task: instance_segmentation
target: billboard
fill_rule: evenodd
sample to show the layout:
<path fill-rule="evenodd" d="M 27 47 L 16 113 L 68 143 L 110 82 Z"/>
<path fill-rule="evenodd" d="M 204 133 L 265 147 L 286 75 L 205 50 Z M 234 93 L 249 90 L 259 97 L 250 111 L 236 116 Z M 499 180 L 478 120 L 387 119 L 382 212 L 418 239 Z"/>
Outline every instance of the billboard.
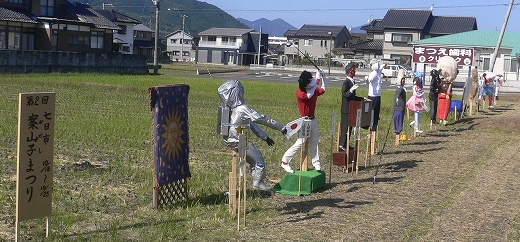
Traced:
<path fill-rule="evenodd" d="M 474 48 L 451 47 L 433 46 L 414 46 L 413 59 L 413 63 L 432 64 L 436 64 L 439 58 L 445 56 L 450 56 L 454 58 L 457 62 L 459 66 L 473 66 Z"/>

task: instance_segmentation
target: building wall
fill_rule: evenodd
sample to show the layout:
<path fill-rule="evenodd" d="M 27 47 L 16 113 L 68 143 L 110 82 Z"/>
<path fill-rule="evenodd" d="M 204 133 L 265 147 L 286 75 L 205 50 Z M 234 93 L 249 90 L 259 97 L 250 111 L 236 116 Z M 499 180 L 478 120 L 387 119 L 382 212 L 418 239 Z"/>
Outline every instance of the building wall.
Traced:
<path fill-rule="evenodd" d="M 403 31 L 385 31 L 384 35 L 383 54 L 383 59 L 395 59 L 395 64 L 405 64 L 410 65 L 412 60 L 408 63 L 403 63 L 395 56 L 407 56 L 411 59 L 412 55 L 413 48 L 411 48 L 406 42 L 420 40 L 421 34 L 419 31 Z M 409 34 L 413 37 L 411 40 L 404 42 L 396 42 L 391 39 L 394 34 Z"/>
<path fill-rule="evenodd" d="M 114 30 L 113 38 L 118 38 L 129 44 L 125 44 L 122 46 L 128 46 L 129 48 L 129 52 L 125 54 L 133 54 L 133 49 L 134 29 L 134 24 L 124 23 L 122 23 L 118 22 L 117 25 L 122 25 L 126 26 L 126 34 L 122 34 L 118 33 L 118 30 Z"/>
<path fill-rule="evenodd" d="M 186 34 L 185 33 L 183 38 L 182 32 L 179 32 L 167 38 L 166 42 L 167 50 L 170 54 L 170 59 L 174 61 L 182 60 L 181 59 L 181 50 L 182 52 L 186 52 L 190 53 L 188 55 L 184 55 L 182 59 L 185 61 L 195 61 L 195 52 L 192 47 L 193 45 L 193 41 L 192 37 Z M 180 41 L 184 38 L 184 42 L 187 42 L 187 44 L 181 45 Z M 171 43 L 172 39 L 176 39 L 176 43 Z"/>

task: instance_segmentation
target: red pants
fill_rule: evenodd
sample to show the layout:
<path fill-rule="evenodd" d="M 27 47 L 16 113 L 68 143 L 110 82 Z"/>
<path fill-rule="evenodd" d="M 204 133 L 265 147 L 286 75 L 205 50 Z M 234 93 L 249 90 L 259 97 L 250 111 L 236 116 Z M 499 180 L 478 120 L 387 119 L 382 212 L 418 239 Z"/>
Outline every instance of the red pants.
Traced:
<path fill-rule="evenodd" d="M 437 114 L 438 119 L 443 120 L 447 120 L 448 115 L 450 111 L 451 105 L 451 96 L 450 99 L 438 99 L 438 110 Z"/>

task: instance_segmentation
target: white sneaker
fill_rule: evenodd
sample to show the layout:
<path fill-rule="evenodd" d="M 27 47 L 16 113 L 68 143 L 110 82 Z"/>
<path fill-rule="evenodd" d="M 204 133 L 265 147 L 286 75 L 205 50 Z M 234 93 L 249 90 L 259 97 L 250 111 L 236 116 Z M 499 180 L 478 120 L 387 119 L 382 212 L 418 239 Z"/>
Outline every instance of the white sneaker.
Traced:
<path fill-rule="evenodd" d="M 415 121 L 413 121 L 409 123 L 409 126 L 412 127 L 415 123 Z"/>
<path fill-rule="evenodd" d="M 290 167 L 289 163 L 285 162 L 283 162 L 282 161 L 281 166 L 286 172 L 290 173 L 294 173 L 294 170 Z"/>
<path fill-rule="evenodd" d="M 415 130 L 416 133 L 422 133 L 424 131 L 422 130 Z"/>
<path fill-rule="evenodd" d="M 319 164 L 315 164 L 313 165 L 315 170 L 317 171 L 321 171 L 321 165 Z"/>

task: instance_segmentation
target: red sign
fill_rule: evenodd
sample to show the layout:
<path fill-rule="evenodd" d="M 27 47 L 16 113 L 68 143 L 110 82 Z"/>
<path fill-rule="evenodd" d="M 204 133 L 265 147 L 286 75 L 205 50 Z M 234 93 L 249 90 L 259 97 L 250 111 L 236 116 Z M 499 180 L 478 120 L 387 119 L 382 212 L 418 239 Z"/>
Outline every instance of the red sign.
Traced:
<path fill-rule="evenodd" d="M 414 46 L 413 61 L 415 63 L 432 64 L 436 64 L 439 58 L 445 56 L 450 56 L 454 58 L 457 62 L 459 66 L 468 66 L 473 65 L 474 49 L 470 48 L 457 48 L 447 47 L 425 46 Z"/>

